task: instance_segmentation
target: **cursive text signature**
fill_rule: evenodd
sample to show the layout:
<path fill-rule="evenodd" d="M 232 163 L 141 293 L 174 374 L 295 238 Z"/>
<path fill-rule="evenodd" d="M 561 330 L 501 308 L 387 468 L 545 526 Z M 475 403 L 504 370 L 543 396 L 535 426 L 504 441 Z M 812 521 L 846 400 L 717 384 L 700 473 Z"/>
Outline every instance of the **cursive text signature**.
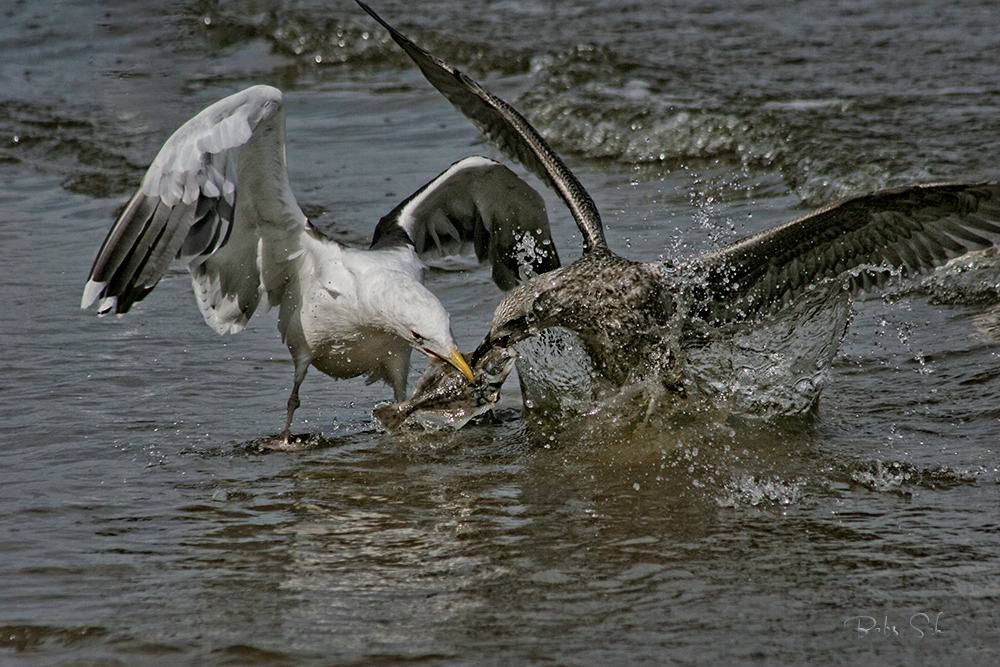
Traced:
<path fill-rule="evenodd" d="M 942 611 L 931 614 L 920 612 L 910 616 L 906 625 L 898 625 L 890 620 L 888 616 L 883 616 L 881 620 L 875 617 L 863 615 L 853 616 L 844 621 L 844 626 L 849 628 L 857 639 L 862 639 L 870 636 L 883 638 L 900 637 L 922 638 L 944 634 L 943 630 L 939 628 Z"/>

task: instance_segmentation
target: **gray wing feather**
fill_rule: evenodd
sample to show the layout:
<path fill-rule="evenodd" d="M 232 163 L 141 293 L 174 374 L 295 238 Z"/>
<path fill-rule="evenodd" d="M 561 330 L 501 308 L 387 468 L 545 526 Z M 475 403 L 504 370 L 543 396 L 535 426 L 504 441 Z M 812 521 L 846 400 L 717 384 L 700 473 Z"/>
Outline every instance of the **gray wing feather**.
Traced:
<path fill-rule="evenodd" d="M 557 192 L 569 208 L 583 236 L 586 251 L 605 250 L 607 246 L 599 213 L 592 199 L 580 182 L 532 125 L 514 108 L 459 70 L 452 67 L 415 44 L 387 23 L 363 2 L 357 0 L 358 4 L 390 33 L 391 37 L 417 65 L 429 82 L 479 129 L 487 139 L 507 156 L 519 162 Z"/>
<path fill-rule="evenodd" d="M 82 308 L 99 301 L 99 312 L 125 313 L 153 289 L 175 259 L 190 270 L 199 304 L 207 323 L 220 332 L 241 330 L 255 310 L 263 293 L 259 264 L 260 220 L 254 215 L 240 215 L 237 206 L 237 181 L 259 182 L 241 184 L 245 198 L 255 203 L 244 211 L 265 210 L 270 200 L 279 200 L 289 217 L 304 224 L 304 219 L 288 190 L 284 161 L 284 125 L 281 91 L 267 86 L 255 86 L 213 104 L 183 125 L 166 141 L 144 177 L 142 183 L 112 227 L 96 257 L 84 291 Z M 271 160 L 253 159 L 240 170 L 240 155 L 251 150 L 272 155 Z"/>
<path fill-rule="evenodd" d="M 479 261 L 490 261 L 493 280 L 501 289 L 508 290 L 527 279 L 561 266 L 553 241 L 543 199 L 537 192 L 505 166 L 489 158 L 475 156 L 461 160 L 420 189 L 380 220 L 374 232 L 372 247 L 376 248 L 399 243 L 411 243 L 422 258 L 426 259 L 461 253 L 465 247 L 472 246 Z"/>
<path fill-rule="evenodd" d="M 847 199 L 788 223 L 750 237 L 721 250 L 693 260 L 687 267 L 702 275 L 694 283 L 705 289 L 706 315 L 715 319 L 743 318 L 780 305 L 801 294 L 810 285 L 825 278 L 848 276 L 854 291 L 879 287 L 894 274 L 908 276 L 927 272 L 968 251 L 989 247 L 1000 242 L 1000 184 L 996 183 L 920 185 L 893 189 Z"/>

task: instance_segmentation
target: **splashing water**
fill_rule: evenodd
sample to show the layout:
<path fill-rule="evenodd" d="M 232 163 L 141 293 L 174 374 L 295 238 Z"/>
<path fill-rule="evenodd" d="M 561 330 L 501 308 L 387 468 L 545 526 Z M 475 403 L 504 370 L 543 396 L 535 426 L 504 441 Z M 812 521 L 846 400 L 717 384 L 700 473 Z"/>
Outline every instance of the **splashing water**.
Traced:
<path fill-rule="evenodd" d="M 659 365 L 652 359 L 645 373 L 624 387 L 608 387 L 600 380 L 577 335 L 563 329 L 550 329 L 518 345 L 517 367 L 526 409 L 530 411 L 585 414 L 612 412 L 625 419 L 638 415 L 647 419 L 654 413 L 695 410 L 703 413 L 709 406 L 722 407 L 728 412 L 744 416 L 768 418 L 801 414 L 815 406 L 851 317 L 851 297 L 843 281 L 827 281 L 811 290 L 773 316 L 761 322 L 733 325 L 707 332 L 708 342 L 685 348 L 664 363 L 677 364 L 669 375 L 680 378 L 686 396 L 661 385 Z"/>
<path fill-rule="evenodd" d="M 831 280 L 818 285 L 768 320 L 750 325 L 736 325 L 736 331 L 722 332 L 703 348 L 689 350 L 686 356 L 685 376 L 689 385 L 701 394 L 728 404 L 731 410 L 741 415 L 769 418 L 801 414 L 815 406 L 850 320 L 852 311 L 850 294 L 842 281 Z"/>

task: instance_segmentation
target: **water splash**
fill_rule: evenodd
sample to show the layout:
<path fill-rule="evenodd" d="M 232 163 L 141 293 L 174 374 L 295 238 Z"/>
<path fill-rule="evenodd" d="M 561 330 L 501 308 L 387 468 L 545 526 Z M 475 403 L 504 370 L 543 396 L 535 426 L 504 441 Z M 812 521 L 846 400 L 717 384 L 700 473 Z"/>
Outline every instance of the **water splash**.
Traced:
<path fill-rule="evenodd" d="M 560 327 L 543 330 L 539 335 L 518 344 L 516 366 L 525 408 L 530 411 L 565 413 L 580 413 L 592 409 L 595 389 L 595 378 L 593 365 L 578 336 L 569 330 Z"/>
<path fill-rule="evenodd" d="M 748 474 L 742 474 L 724 485 L 716 499 L 719 506 L 736 508 L 745 506 L 778 505 L 788 505 L 798 502 L 804 493 L 807 482 L 802 480 L 790 481 L 785 481 L 775 478 L 763 478 Z"/>
<path fill-rule="evenodd" d="M 706 346 L 687 350 L 685 376 L 687 385 L 695 392 L 727 404 L 736 414 L 767 418 L 800 414 L 813 408 L 826 382 L 829 370 L 851 318 L 852 308 L 850 295 L 842 281 L 831 280 L 821 283 L 772 317 L 757 323 L 736 325 L 729 330 L 717 332 Z"/>
<path fill-rule="evenodd" d="M 920 467 L 906 462 L 894 461 L 873 460 L 855 462 L 847 472 L 851 481 L 873 491 L 884 493 L 910 493 L 911 487 L 922 487 L 928 489 L 947 489 L 963 484 L 974 483 L 981 471 L 971 470 L 959 470 L 943 465 L 931 467 Z"/>
<path fill-rule="evenodd" d="M 768 419 L 802 414 L 814 408 L 852 315 L 851 295 L 843 282 L 832 280 L 820 284 L 771 317 L 758 321 L 702 331 L 696 342 L 680 343 L 679 332 L 666 327 L 661 333 L 670 354 L 661 359 L 652 357 L 623 387 L 607 385 L 597 373 L 577 335 L 564 329 L 550 329 L 518 345 L 517 367 L 525 406 L 529 412 L 602 416 L 624 423 L 646 423 L 662 417 L 671 418 L 679 414 L 707 414 L 721 410 L 720 420 L 731 414 Z M 664 376 L 677 380 L 677 387 L 664 384 Z"/>

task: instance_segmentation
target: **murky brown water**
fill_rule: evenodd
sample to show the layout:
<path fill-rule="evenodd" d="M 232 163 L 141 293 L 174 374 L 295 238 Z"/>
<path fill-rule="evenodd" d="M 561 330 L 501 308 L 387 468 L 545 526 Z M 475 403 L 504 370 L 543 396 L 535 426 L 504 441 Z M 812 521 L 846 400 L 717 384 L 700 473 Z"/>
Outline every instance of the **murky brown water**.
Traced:
<path fill-rule="evenodd" d="M 606 415 L 542 422 L 522 418 L 517 384 L 511 380 L 496 421 L 445 434 L 379 435 L 369 412 L 390 390 L 311 374 L 303 389 L 300 429 L 322 435 L 318 448 L 262 455 L 251 443 L 280 430 L 292 369 L 270 314 L 257 317 L 240 336 L 220 338 L 202 323 L 185 273 L 175 270 L 126 318 L 100 318 L 77 309 L 86 272 L 112 218 L 167 135 L 205 105 L 254 82 L 286 90 L 292 182 L 308 214 L 340 240 L 364 243 L 378 217 L 457 158 L 490 151 L 349 2 L 13 3 L 0 21 L 0 406 L 0 665 L 129 665 L 534 664 L 990 664 L 1000 655 L 1000 329 L 997 267 L 947 276 L 936 287 L 861 301 L 814 416 L 754 421 L 717 412 L 645 421 Z M 379 2 L 375 7 L 441 56 L 467 69 L 525 110 L 570 161 L 604 212 L 612 247 L 639 260 L 683 256 L 785 220 L 847 193 L 913 181 L 998 178 L 1000 147 L 997 11 L 991 2 L 807 3 L 533 2 Z M 500 296 L 484 269 L 462 273 L 432 272 L 428 283 L 451 311 L 461 347 L 475 347 Z M 575 257 L 580 238 L 554 197 L 545 192 L 563 259 Z"/>

